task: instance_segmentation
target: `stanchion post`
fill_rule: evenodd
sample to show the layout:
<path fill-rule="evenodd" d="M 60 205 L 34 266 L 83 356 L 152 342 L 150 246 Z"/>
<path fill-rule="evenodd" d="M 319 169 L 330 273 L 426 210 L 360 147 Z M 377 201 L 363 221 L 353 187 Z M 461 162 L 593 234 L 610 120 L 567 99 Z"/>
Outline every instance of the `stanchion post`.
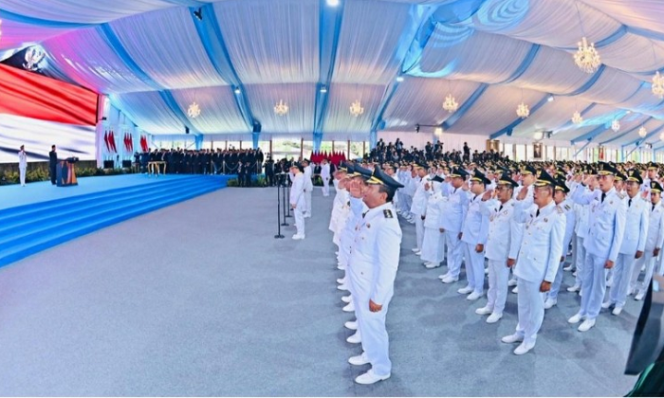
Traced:
<path fill-rule="evenodd" d="M 278 184 L 277 194 L 278 202 L 277 201 L 278 217 L 278 234 L 273 237 L 276 239 L 283 239 L 284 237 L 285 236 L 281 234 L 281 194 L 281 188 Z"/>
<path fill-rule="evenodd" d="M 291 208 L 292 207 L 288 206 L 288 212 L 286 216 L 284 216 L 289 218 L 294 216 L 291 215 Z M 287 189 L 288 193 L 287 194 L 289 198 L 290 196 L 290 189 L 291 189 L 290 185 L 287 185 Z"/>
<path fill-rule="evenodd" d="M 281 183 L 278 185 L 283 185 L 282 190 L 284 198 L 284 210 L 283 208 L 284 218 L 283 223 L 280 225 L 284 226 L 288 226 L 289 225 L 286 220 L 287 214 L 287 209 L 290 209 L 290 203 L 289 198 L 290 196 L 286 194 L 286 174 L 282 173 L 281 176 Z"/>

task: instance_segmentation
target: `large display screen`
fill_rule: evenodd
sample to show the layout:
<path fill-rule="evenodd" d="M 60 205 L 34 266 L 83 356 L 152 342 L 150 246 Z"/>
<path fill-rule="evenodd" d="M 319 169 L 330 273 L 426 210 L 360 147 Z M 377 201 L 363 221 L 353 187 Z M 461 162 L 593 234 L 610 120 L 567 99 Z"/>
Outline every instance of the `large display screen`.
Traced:
<path fill-rule="evenodd" d="M 23 70 L 0 64 L 0 163 L 18 162 L 17 153 L 21 144 L 25 145 L 29 156 L 29 161 L 38 161 L 47 160 L 51 145 L 57 145 L 59 158 L 76 156 L 83 160 L 93 160 L 95 156 L 95 126 L 97 119 L 98 94 L 86 89 Z"/>
<path fill-rule="evenodd" d="M 18 152 L 21 145 L 25 145 L 29 162 L 42 161 L 48 160 L 48 153 L 52 145 L 56 145 L 57 152 L 60 159 L 75 156 L 82 160 L 95 160 L 95 127 L 65 124 L 38 120 L 14 115 L 0 114 L 0 163 L 18 163 Z"/>

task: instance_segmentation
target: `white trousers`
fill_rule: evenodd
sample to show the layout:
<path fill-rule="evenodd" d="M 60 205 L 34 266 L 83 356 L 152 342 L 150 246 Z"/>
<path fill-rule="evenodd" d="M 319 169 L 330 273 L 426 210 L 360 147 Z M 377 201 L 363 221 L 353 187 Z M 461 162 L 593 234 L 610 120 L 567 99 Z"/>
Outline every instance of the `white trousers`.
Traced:
<path fill-rule="evenodd" d="M 593 254 L 586 253 L 586 261 L 581 272 L 582 276 L 582 280 L 581 284 L 582 288 L 581 309 L 579 313 L 589 319 L 595 319 L 599 314 L 606 290 L 606 270 L 605 266 L 607 259 L 603 257 L 601 258 Z"/>
<path fill-rule="evenodd" d="M 322 192 L 325 197 L 329 196 L 329 181 L 330 181 L 329 177 L 327 178 L 323 178 L 323 183 Z"/>
<path fill-rule="evenodd" d="M 641 258 L 637 259 L 632 269 L 632 272 L 630 276 L 630 286 L 627 291 L 629 294 L 629 290 L 636 290 L 640 293 L 644 294 L 646 293 L 653 275 L 655 266 L 658 259 L 653 257 L 653 249 L 645 249 L 644 254 Z M 645 263 L 646 268 L 644 280 L 640 282 L 638 280 L 642 268 Z"/>
<path fill-rule="evenodd" d="M 575 262 L 576 270 L 576 278 L 575 285 L 582 287 L 582 271 L 585 266 L 586 256 L 586 251 L 584 247 L 584 238 L 577 236 L 576 241 L 576 264 Z"/>
<path fill-rule="evenodd" d="M 297 206 L 293 211 L 294 215 L 296 230 L 297 230 L 296 234 L 298 235 L 305 236 L 305 231 L 304 210 L 302 205 L 302 201 L 299 202 L 301 203 L 297 205 Z"/>
<path fill-rule="evenodd" d="M 26 177 L 26 173 L 27 167 L 19 167 L 20 180 L 20 184 L 23 185 L 25 185 Z"/>
<path fill-rule="evenodd" d="M 458 237 L 459 232 L 446 231 L 444 235 L 446 240 L 447 248 L 447 259 L 448 273 L 451 277 L 455 278 L 459 278 L 461 264 L 463 256 L 463 245 L 461 241 Z"/>
<path fill-rule="evenodd" d="M 423 226 L 424 221 L 421 216 L 422 215 L 417 214 L 419 215 L 415 215 L 416 240 L 416 247 L 421 250 L 422 248 L 424 236 L 424 224 Z"/>
<path fill-rule="evenodd" d="M 491 309 L 493 313 L 502 315 L 505 307 L 508 289 L 509 269 L 506 264 L 506 260 L 499 261 L 495 260 L 488 260 L 489 268 L 489 287 L 487 295 L 488 298 L 487 307 Z"/>
<path fill-rule="evenodd" d="M 561 287 L 564 274 L 563 266 L 564 262 L 563 260 L 559 265 L 555 278 L 551 286 L 551 288 L 547 295 L 547 297 L 553 300 L 557 300 L 558 295 Z"/>
<path fill-rule="evenodd" d="M 540 292 L 541 283 L 526 281 L 517 277 L 518 295 L 518 324 L 515 332 L 520 336 L 524 338 L 524 342 L 533 344 L 535 343 L 544 318 L 544 294 Z"/>
<path fill-rule="evenodd" d="M 444 233 L 442 233 L 436 228 L 432 228 L 424 227 L 424 234 L 423 243 L 421 249 L 421 259 L 426 262 L 437 264 L 441 263 L 443 259 L 444 239 Z"/>
<path fill-rule="evenodd" d="M 633 268 L 636 261 L 635 254 L 619 254 L 616 263 L 614 264 L 613 283 L 609 293 L 609 298 L 610 302 L 614 303 L 616 307 L 623 308 L 625 304 L 626 298 L 629 292 L 631 279 L 633 274 Z M 645 253 L 641 258 L 645 257 Z"/>
<path fill-rule="evenodd" d="M 379 312 L 371 312 L 369 309 L 369 301 L 371 296 L 371 292 L 363 288 L 363 283 L 354 280 L 354 274 L 350 273 L 351 291 L 355 308 L 355 312 L 358 324 L 358 330 L 361 336 L 361 344 L 364 352 L 372 366 L 373 373 L 379 376 L 386 376 L 391 373 L 392 364 L 389 355 L 389 337 L 385 326 L 386 316 L 391 298 L 388 298 Z"/>
<path fill-rule="evenodd" d="M 310 216 L 311 216 L 311 211 L 312 211 L 311 207 L 312 199 L 312 193 L 311 191 L 307 191 L 304 193 L 306 206 L 305 213 L 305 215 Z"/>
<path fill-rule="evenodd" d="M 484 268 L 484 254 L 475 252 L 476 244 L 463 242 L 465 249 L 465 265 L 468 282 L 468 286 L 472 288 L 475 293 L 483 294 L 484 288 L 484 281 L 485 277 Z"/>

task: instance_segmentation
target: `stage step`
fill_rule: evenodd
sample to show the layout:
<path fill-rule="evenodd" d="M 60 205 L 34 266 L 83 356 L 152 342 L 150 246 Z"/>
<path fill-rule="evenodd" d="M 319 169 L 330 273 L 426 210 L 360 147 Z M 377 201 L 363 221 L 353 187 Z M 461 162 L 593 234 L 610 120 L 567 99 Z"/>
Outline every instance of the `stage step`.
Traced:
<path fill-rule="evenodd" d="M 188 178 L 159 182 L 134 187 L 122 188 L 93 194 L 76 196 L 69 199 L 62 199 L 3 210 L 0 214 L 0 267 L 16 261 L 59 244 L 131 218 L 217 190 L 225 186 L 220 179 L 214 177 L 195 176 Z"/>

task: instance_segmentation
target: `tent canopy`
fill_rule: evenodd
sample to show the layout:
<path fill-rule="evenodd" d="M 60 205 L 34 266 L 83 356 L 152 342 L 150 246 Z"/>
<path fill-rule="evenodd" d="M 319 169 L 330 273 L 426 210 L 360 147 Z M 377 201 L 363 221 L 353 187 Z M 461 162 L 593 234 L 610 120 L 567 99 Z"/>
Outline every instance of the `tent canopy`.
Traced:
<path fill-rule="evenodd" d="M 414 131 L 416 124 L 440 126 L 447 132 L 499 138 L 503 136 L 530 137 L 537 131 L 551 131 L 553 139 L 621 146 L 646 143 L 660 145 L 659 133 L 664 131 L 664 101 L 651 93 L 651 80 L 656 71 L 664 69 L 664 3 L 655 0 L 340 0 L 336 8 L 323 0 L 59 0 L 0 0 L 1 29 L 0 54 L 39 43 L 47 54 L 48 66 L 43 73 L 105 94 L 142 129 L 153 134 L 179 134 L 187 125 L 194 133 L 234 135 L 251 132 L 256 121 L 266 136 L 368 137 L 373 130 Z M 603 64 L 595 74 L 584 73 L 574 63 L 573 54 L 583 36 L 595 44 Z M 443 99 L 452 93 L 461 107 L 453 114 L 442 109 Z M 520 101 L 530 106 L 530 117 L 521 120 L 515 113 Z M 275 115 L 273 106 L 282 99 L 290 109 L 286 116 Z M 194 119 L 186 114 L 193 101 L 200 105 L 201 115 Z M 350 115 L 349 106 L 359 100 L 365 112 L 358 116 Z M 579 125 L 569 121 L 576 110 L 585 118 Z M 637 132 L 642 125 L 649 133 L 643 140 Z M 622 125 L 617 132 L 610 128 L 615 119 Z"/>

